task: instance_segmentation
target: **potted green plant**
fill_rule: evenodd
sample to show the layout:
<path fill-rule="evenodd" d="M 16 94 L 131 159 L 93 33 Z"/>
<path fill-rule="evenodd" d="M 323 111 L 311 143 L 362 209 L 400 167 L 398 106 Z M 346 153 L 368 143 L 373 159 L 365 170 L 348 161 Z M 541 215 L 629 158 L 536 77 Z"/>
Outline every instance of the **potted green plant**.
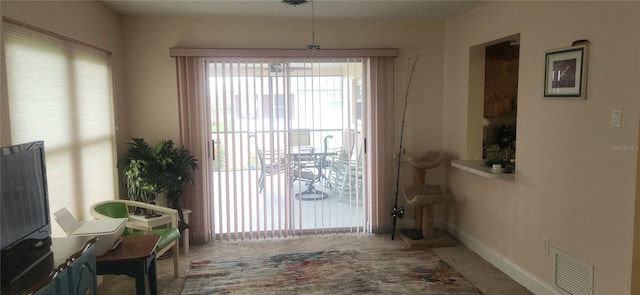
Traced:
<path fill-rule="evenodd" d="M 123 180 L 130 199 L 150 203 L 154 203 L 159 193 L 166 193 L 168 206 L 177 210 L 180 218 L 181 228 L 189 227 L 183 221 L 183 215 L 178 201 L 183 192 L 184 185 L 189 182 L 193 183 L 192 172 L 198 167 L 198 162 L 188 150 L 183 147 L 175 148 L 172 140 L 163 140 L 153 147 L 141 138 L 132 138 L 132 142 L 128 143 L 128 149 L 120 158 L 119 165 L 123 172 Z"/>

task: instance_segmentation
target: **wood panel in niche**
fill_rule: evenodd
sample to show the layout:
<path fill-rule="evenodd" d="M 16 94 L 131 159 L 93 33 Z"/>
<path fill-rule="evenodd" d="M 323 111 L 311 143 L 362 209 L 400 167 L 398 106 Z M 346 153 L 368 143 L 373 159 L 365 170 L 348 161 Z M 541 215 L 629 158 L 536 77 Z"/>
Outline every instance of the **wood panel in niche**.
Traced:
<path fill-rule="evenodd" d="M 485 117 L 498 117 L 503 116 L 516 115 L 517 109 L 518 68 L 519 66 L 519 45 L 513 45 L 509 41 L 486 47 L 485 64 L 484 114 Z"/>

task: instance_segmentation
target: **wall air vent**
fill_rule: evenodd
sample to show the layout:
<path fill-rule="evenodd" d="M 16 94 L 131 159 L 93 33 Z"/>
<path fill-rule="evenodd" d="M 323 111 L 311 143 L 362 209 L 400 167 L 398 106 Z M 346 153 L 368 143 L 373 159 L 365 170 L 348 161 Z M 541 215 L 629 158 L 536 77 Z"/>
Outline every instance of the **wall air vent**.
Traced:
<path fill-rule="evenodd" d="M 572 295 L 593 295 L 593 266 L 571 255 L 554 248 L 553 250 L 554 264 L 554 286 L 565 294 Z"/>

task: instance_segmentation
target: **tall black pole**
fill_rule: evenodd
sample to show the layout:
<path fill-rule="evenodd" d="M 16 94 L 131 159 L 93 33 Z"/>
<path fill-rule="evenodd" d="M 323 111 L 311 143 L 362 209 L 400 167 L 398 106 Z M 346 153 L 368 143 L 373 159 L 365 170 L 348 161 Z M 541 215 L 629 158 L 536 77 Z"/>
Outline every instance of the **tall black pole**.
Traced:
<path fill-rule="evenodd" d="M 417 55 L 412 65 L 411 58 L 409 58 L 409 65 L 407 74 L 408 78 L 405 91 L 405 96 L 400 135 L 399 151 L 396 158 L 397 162 L 396 184 L 395 191 L 395 200 L 392 214 L 393 220 L 393 226 L 391 239 L 394 240 L 395 238 L 395 232 L 396 228 L 397 218 L 403 218 L 404 212 L 404 208 L 402 207 L 398 208 L 398 202 L 399 188 L 400 176 L 401 160 L 400 158 L 404 148 L 403 145 L 403 138 L 405 121 L 406 111 L 409 93 L 410 88 L 415 67 L 420 55 Z"/>

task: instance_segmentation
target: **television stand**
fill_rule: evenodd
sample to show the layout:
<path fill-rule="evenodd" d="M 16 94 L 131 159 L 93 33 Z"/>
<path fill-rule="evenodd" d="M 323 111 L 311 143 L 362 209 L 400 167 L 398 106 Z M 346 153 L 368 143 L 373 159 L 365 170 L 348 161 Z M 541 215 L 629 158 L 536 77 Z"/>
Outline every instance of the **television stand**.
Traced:
<path fill-rule="evenodd" d="M 97 289 L 96 268 L 95 246 L 97 239 L 93 237 L 70 237 L 66 238 L 52 238 L 51 255 L 33 267 L 24 275 L 18 278 L 11 284 L 2 286 L 2 294 L 38 294 L 69 295 L 96 294 Z"/>
<path fill-rule="evenodd" d="M 2 266 L 0 270 L 2 286 L 13 285 L 23 277 L 33 276 L 33 268 L 42 265 L 52 259 L 53 254 L 50 250 L 51 238 L 47 237 L 47 238 L 39 241 L 28 246 L 20 245 L 21 244 L 14 246 L 12 250 L 5 251 L 0 259 Z M 30 241 L 25 244 L 32 244 Z"/>

